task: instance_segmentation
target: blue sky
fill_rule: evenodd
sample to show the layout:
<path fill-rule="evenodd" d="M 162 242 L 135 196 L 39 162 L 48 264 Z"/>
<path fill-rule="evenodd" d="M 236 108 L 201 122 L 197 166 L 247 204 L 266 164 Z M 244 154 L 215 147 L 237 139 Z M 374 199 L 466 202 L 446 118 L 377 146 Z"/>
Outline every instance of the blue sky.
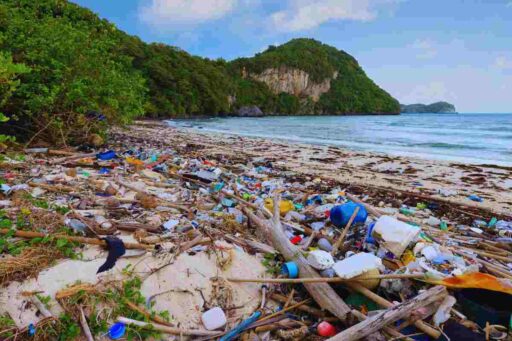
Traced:
<path fill-rule="evenodd" d="M 231 59 L 242 56 L 250 56 L 265 49 L 270 44 L 280 44 L 297 37 L 311 37 L 344 50 L 355 57 L 369 76 L 379 85 L 403 103 L 426 102 L 445 100 L 454 103 L 460 112 L 512 112 L 512 0 L 128 0 L 75 0 L 74 2 L 89 8 L 130 34 L 137 35 L 147 42 L 162 42 L 179 47 L 193 54 L 211 58 Z"/>

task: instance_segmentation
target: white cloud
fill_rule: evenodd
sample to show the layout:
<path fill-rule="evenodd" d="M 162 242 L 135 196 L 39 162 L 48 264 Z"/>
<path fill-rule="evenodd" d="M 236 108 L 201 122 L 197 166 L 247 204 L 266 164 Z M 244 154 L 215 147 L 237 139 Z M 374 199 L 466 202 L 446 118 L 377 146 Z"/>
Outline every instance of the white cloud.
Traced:
<path fill-rule="evenodd" d="M 400 96 L 402 103 L 410 104 L 413 103 L 425 103 L 427 104 L 443 100 L 449 101 L 453 101 L 456 97 L 453 92 L 449 90 L 449 89 L 443 81 L 431 81 L 425 84 L 421 84 L 414 87 L 408 92 Z"/>
<path fill-rule="evenodd" d="M 507 70 L 512 69 L 512 59 L 510 59 L 504 56 L 498 56 L 495 60 L 494 66 L 502 70 Z"/>
<path fill-rule="evenodd" d="M 506 7 L 512 8 L 512 1 L 509 1 L 506 5 Z"/>
<path fill-rule="evenodd" d="M 300 31 L 314 28 L 326 22 L 336 20 L 371 21 L 377 17 L 376 7 L 381 4 L 398 2 L 398 0 L 288 0 L 288 5 L 286 9 L 276 12 L 271 15 L 271 19 L 276 28 L 283 31 Z"/>
<path fill-rule="evenodd" d="M 431 59 L 438 55 L 438 51 L 436 47 L 437 44 L 432 41 L 429 39 L 418 39 L 413 42 L 413 43 L 409 45 L 409 47 L 417 51 L 416 57 L 419 59 Z"/>
<path fill-rule="evenodd" d="M 150 3 L 140 8 L 139 15 L 141 20 L 151 26 L 158 28 L 163 28 L 179 24 L 200 23 L 221 18 L 234 9 L 239 0 L 150 0 Z"/>

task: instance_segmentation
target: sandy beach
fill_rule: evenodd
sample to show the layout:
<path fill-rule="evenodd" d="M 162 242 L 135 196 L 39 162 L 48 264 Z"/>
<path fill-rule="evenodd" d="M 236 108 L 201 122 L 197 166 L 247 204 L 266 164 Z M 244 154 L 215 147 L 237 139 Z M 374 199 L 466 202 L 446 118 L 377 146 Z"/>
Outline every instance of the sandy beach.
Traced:
<path fill-rule="evenodd" d="M 512 216 L 512 168 L 493 165 L 471 165 L 462 163 L 391 156 L 383 154 L 353 151 L 334 146 L 322 146 L 287 142 L 283 140 L 273 140 L 200 131 L 196 129 L 168 127 L 165 123 L 145 121 L 129 127 L 125 133 L 151 141 L 181 147 L 182 151 L 208 157 L 228 159 L 233 163 L 245 163 L 251 160 L 263 160 L 272 162 L 273 167 L 281 169 L 285 177 L 304 176 L 304 181 L 314 181 L 315 178 L 332 179 L 348 190 L 355 193 L 363 192 L 369 196 L 367 200 L 376 205 L 389 202 L 390 197 L 397 197 L 396 204 L 411 204 L 405 200 L 420 200 L 424 198 L 434 198 L 440 203 L 445 203 L 460 209 L 459 214 L 467 214 L 469 218 L 474 219 L 479 215 L 483 218 L 493 215 Z M 473 194 L 482 198 L 483 202 L 474 202 L 467 197 Z"/>

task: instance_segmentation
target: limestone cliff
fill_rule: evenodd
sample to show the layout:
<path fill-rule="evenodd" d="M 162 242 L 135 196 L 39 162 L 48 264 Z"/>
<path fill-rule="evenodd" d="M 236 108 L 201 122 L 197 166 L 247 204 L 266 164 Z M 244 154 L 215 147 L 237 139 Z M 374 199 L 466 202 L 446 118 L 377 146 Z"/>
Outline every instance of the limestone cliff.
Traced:
<path fill-rule="evenodd" d="M 278 68 L 269 68 L 258 74 L 254 73 L 247 73 L 244 69 L 243 76 L 265 83 L 271 90 L 274 94 L 285 93 L 302 98 L 309 97 L 315 102 L 317 102 L 322 94 L 327 93 L 331 87 L 331 80 L 338 78 L 338 72 L 336 71 L 333 73 L 331 78 L 325 78 L 322 82 L 318 83 L 313 81 L 308 73 L 300 69 L 284 67 L 280 67 Z"/>

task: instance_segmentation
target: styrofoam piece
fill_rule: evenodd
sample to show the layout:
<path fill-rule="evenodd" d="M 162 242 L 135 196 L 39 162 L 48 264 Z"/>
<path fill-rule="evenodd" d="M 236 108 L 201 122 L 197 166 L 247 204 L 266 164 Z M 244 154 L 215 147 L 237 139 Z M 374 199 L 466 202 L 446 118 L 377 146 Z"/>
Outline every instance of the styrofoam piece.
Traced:
<path fill-rule="evenodd" d="M 219 307 L 215 307 L 211 309 L 202 314 L 201 318 L 204 325 L 207 330 L 215 330 L 222 327 L 226 325 L 227 321 L 226 315 L 225 314 L 223 310 Z"/>
<path fill-rule="evenodd" d="M 330 268 L 334 265 L 334 260 L 331 254 L 325 251 L 321 250 L 314 250 L 308 254 L 307 260 L 310 265 L 314 268 L 318 270 L 324 270 Z"/>
<path fill-rule="evenodd" d="M 336 272 L 337 276 L 342 278 L 347 279 L 353 278 L 360 275 L 364 273 L 375 269 L 379 270 L 383 268 L 382 261 L 380 258 L 370 253 L 359 253 L 352 256 L 339 261 L 334 264 L 333 269 Z"/>
<path fill-rule="evenodd" d="M 372 231 L 372 235 L 379 243 L 383 247 L 392 253 L 397 257 L 401 256 L 409 244 L 416 239 L 420 232 L 421 228 L 399 221 L 393 217 L 384 215 L 377 220 Z"/>

